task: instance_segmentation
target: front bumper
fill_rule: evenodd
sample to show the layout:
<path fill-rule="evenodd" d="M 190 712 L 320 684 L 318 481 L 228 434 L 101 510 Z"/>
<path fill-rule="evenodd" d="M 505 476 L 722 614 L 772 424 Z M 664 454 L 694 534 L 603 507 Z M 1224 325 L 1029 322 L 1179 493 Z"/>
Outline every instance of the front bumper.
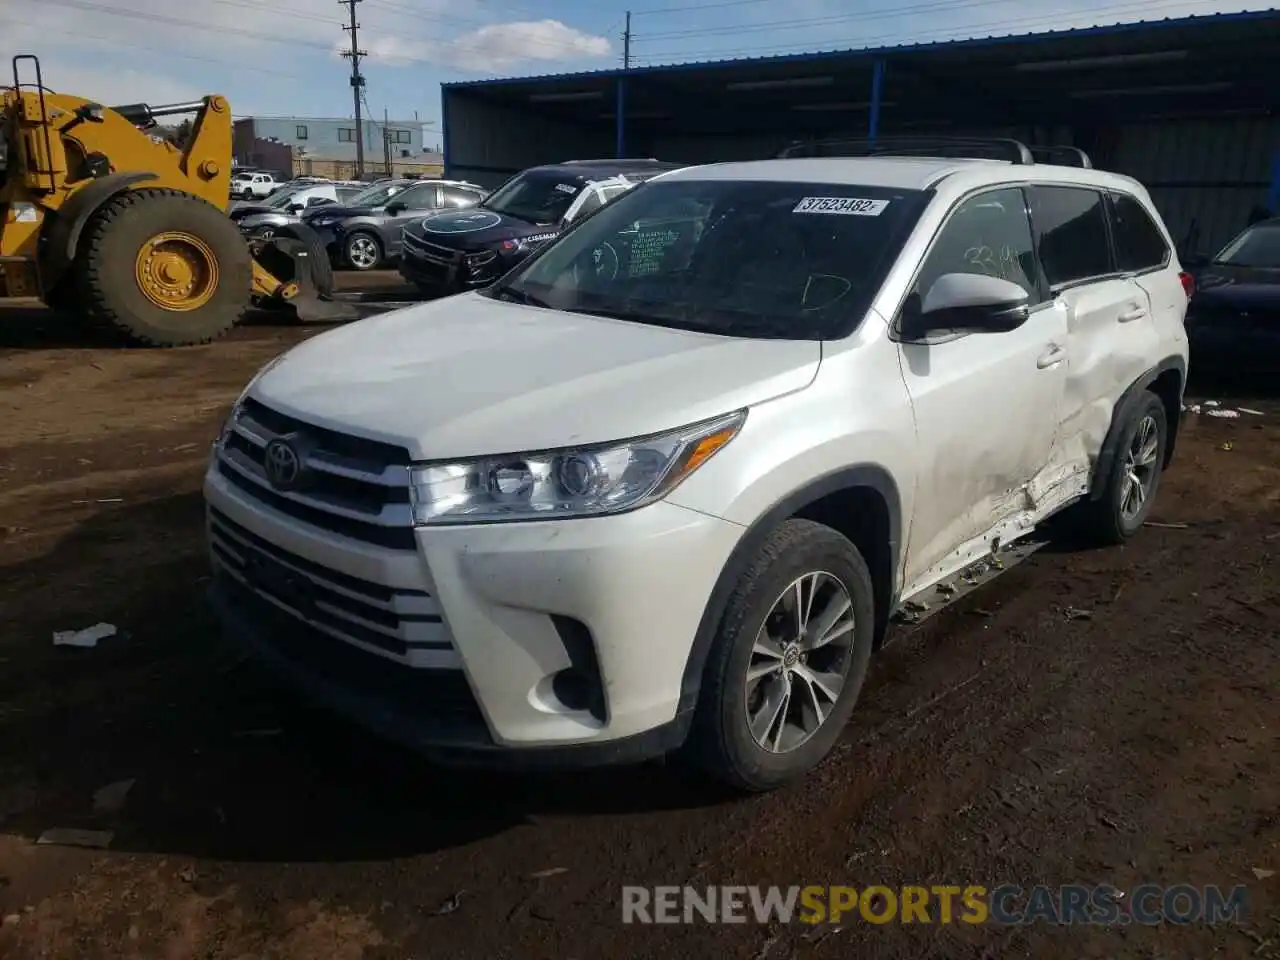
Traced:
<path fill-rule="evenodd" d="M 400 247 L 399 272 L 409 282 L 446 295 L 484 288 L 496 281 L 509 266 L 496 251 L 462 251 L 428 243 L 420 238 L 406 233 Z"/>
<path fill-rule="evenodd" d="M 693 705 L 681 699 L 683 676 L 696 632 L 716 579 L 743 531 L 737 525 L 664 502 L 614 517 L 417 530 L 415 550 L 398 550 L 362 543 L 300 522 L 249 497 L 214 470 L 205 477 L 216 575 L 211 599 L 226 631 L 260 659 L 321 702 L 385 736 L 447 761 L 556 766 L 631 761 L 671 751 L 685 738 Z M 399 623 L 398 634 L 409 643 L 384 642 L 387 635 L 353 631 L 323 603 L 298 610 L 278 602 L 289 593 L 250 589 L 224 545 L 233 553 L 251 552 L 255 545 L 286 561 L 300 578 L 343 592 L 349 617 L 351 597 L 379 596 L 386 607 L 419 612 L 415 621 Z M 563 700 L 557 677 L 574 671 L 600 694 L 590 705 Z"/>

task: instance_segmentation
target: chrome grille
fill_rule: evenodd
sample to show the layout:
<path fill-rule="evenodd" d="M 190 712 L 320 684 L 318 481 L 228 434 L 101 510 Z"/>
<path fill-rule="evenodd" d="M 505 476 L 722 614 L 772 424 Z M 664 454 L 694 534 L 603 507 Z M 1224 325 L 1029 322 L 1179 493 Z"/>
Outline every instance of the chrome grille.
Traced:
<path fill-rule="evenodd" d="M 232 425 L 220 448 L 218 468 L 221 475 L 247 495 L 297 519 L 351 538 L 407 551 L 415 546 L 409 497 L 409 453 L 403 448 L 318 427 L 270 409 L 256 400 L 245 399 L 233 417 Z M 290 437 L 299 442 L 305 481 L 288 490 L 273 487 L 265 470 L 266 445 L 278 437 Z"/>
<path fill-rule="evenodd" d="M 460 661 L 448 635 L 437 600 L 426 591 L 391 588 L 335 571 L 284 550 L 252 533 L 214 508 L 208 516 L 210 547 L 215 565 L 240 584 L 281 611 L 327 635 L 414 666 L 460 669 Z"/>
<path fill-rule="evenodd" d="M 403 243 L 406 248 L 412 250 L 417 257 L 435 263 L 445 265 L 452 265 L 460 261 L 461 251 L 427 241 L 405 230 L 403 236 Z"/>

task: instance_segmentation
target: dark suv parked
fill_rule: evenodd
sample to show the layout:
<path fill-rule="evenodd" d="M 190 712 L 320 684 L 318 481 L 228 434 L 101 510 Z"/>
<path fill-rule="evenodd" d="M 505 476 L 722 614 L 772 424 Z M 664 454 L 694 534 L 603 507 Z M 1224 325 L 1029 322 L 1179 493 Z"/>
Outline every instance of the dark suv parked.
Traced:
<path fill-rule="evenodd" d="M 683 165 L 652 160 L 583 160 L 530 168 L 511 178 L 471 210 L 435 214 L 409 223 L 403 230 L 400 274 L 429 294 L 449 294 L 487 286 L 530 253 L 555 237 L 569 225 L 642 182 Z"/>

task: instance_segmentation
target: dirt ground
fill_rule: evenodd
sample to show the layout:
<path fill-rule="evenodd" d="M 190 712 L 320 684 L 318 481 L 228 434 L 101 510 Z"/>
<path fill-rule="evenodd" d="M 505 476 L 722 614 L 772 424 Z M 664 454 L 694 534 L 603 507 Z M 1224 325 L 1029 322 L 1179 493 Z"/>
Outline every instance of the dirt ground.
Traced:
<path fill-rule="evenodd" d="M 1228 401 L 1263 412 L 1225 421 L 1190 415 L 1150 527 L 1126 547 L 1086 553 L 1051 547 L 932 621 L 900 630 L 878 660 L 842 747 L 807 783 L 762 798 L 726 800 L 672 766 L 519 778 L 436 769 L 319 711 L 240 660 L 216 635 L 201 602 L 206 573 L 199 487 L 209 445 L 232 398 L 259 364 L 316 330 L 257 323 L 210 347 L 158 352 L 96 348 L 75 342 L 39 311 L 0 311 L 0 957 L 336 960 L 432 958 L 891 958 L 1280 957 L 1280 545 L 1280 403 L 1259 395 Z M 850 924 L 838 932 L 754 925 L 622 926 L 623 884 L 1002 884 L 1247 884 L 1250 908 L 1244 925 L 1090 928 Z M 106 851 L 34 843 L 54 826 L 114 830 Z M 115 623 L 122 633 L 89 651 L 52 647 L 52 630 Z M 133 780 L 119 810 L 94 810 L 94 791 Z M 1223 397 L 1220 386 L 1194 387 L 1199 396 Z"/>

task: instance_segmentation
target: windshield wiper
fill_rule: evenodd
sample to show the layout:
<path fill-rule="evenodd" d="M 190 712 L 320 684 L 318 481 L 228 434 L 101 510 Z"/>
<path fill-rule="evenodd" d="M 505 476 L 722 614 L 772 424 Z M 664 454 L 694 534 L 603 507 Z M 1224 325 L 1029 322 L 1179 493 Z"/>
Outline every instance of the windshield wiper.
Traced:
<path fill-rule="evenodd" d="M 539 298 L 510 286 L 504 286 L 494 292 L 495 298 L 505 299 L 509 301 L 541 308 L 550 308 L 549 304 Z"/>

